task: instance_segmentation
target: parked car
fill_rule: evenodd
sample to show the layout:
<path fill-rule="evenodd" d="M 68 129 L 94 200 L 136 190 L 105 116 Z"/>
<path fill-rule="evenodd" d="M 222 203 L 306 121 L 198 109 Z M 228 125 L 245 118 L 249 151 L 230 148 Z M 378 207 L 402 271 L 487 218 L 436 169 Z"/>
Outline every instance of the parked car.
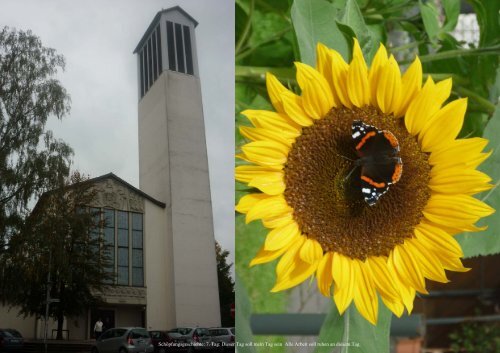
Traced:
<path fill-rule="evenodd" d="M 18 352 L 22 350 L 24 346 L 24 340 L 20 332 L 14 329 L 0 329 L 0 352 Z"/>
<path fill-rule="evenodd" d="M 109 329 L 103 333 L 101 335 L 96 341 L 92 349 L 92 353 L 140 353 L 154 353 L 154 347 L 151 341 L 151 338 L 148 332 L 145 328 L 133 327 L 124 327 L 122 328 L 115 328 Z"/>
<path fill-rule="evenodd" d="M 181 345 L 176 337 L 177 335 L 176 333 L 172 333 L 169 331 L 164 331 L 154 330 L 149 332 L 153 345 L 155 348 L 155 353 L 162 353 L 178 351 L 179 349 L 183 348 L 185 349 L 186 347 Z"/>
<path fill-rule="evenodd" d="M 228 351 L 235 352 L 235 327 L 229 328 L 209 328 L 208 330 L 211 337 L 211 340 L 217 348 L 214 348 L 220 351 Z"/>
<path fill-rule="evenodd" d="M 209 333 L 208 329 L 204 328 L 194 327 L 184 327 L 180 328 L 176 328 L 168 331 L 170 336 L 174 339 L 181 345 L 186 346 L 188 353 L 191 353 L 195 351 L 206 350 L 210 350 L 214 348 L 211 342 Z"/>

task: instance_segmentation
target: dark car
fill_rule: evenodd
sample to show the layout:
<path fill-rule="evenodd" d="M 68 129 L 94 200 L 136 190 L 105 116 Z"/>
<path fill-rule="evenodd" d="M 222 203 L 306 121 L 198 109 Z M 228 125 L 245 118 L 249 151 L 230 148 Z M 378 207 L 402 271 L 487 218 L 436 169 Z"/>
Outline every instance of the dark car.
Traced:
<path fill-rule="evenodd" d="M 113 328 L 106 331 L 97 339 L 92 349 L 92 353 L 154 353 L 154 347 L 151 342 L 151 338 L 148 332 L 145 328 L 135 327 L 124 327 L 122 328 Z"/>
<path fill-rule="evenodd" d="M 170 331 L 165 331 L 153 330 L 149 332 L 152 342 L 155 348 L 155 353 L 162 353 L 178 351 L 180 349 L 186 349 L 185 345 L 183 347 L 176 338 L 171 336 L 177 336 L 177 334 L 171 334 Z"/>
<path fill-rule="evenodd" d="M 0 329 L 0 352 L 18 352 L 22 350 L 24 345 L 24 340 L 20 332 L 14 329 Z"/>

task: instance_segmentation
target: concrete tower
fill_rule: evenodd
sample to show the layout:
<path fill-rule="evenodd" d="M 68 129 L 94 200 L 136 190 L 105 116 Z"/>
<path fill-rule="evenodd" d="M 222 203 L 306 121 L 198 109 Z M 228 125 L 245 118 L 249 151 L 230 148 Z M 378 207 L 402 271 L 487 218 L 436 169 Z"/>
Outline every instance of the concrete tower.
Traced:
<path fill-rule="evenodd" d="M 197 22 L 181 8 L 177 6 L 158 12 L 134 51 L 138 58 L 139 106 L 138 112 L 140 189 L 146 193 L 166 204 L 165 209 L 153 208 L 145 210 L 145 225 L 148 235 L 145 241 L 145 255 L 147 298 L 146 320 L 148 328 L 165 329 L 181 326 L 197 325 L 203 327 L 220 325 L 220 316 L 210 190 L 201 91 L 196 51 L 195 29 Z"/>

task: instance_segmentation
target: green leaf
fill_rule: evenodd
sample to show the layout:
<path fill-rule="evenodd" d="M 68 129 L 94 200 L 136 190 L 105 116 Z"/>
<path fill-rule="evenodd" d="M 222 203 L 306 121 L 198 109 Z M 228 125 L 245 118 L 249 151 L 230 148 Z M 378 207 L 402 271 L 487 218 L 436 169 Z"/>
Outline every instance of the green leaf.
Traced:
<path fill-rule="evenodd" d="M 454 0 L 441 0 L 442 5 L 443 5 L 446 18 L 443 28 L 443 31 L 448 32 L 453 31 L 457 25 L 458 19 L 460 12 L 460 1 Z"/>
<path fill-rule="evenodd" d="M 241 280 L 236 275 L 236 284 L 235 282 L 236 290 L 236 304 L 235 309 L 236 329 L 237 333 L 238 352 L 247 353 L 255 353 L 255 350 L 252 344 L 254 341 L 250 325 L 250 318 L 252 310 L 250 302 L 248 298 L 247 292 Z"/>
<path fill-rule="evenodd" d="M 479 195 L 479 198 L 498 211 L 484 220 L 479 225 L 488 225 L 488 229 L 478 233 L 465 233 L 461 234 L 456 237 L 463 249 L 465 258 L 483 255 L 490 255 L 500 253 L 500 157 L 500 107 L 497 105 L 495 112 L 484 130 L 483 138 L 489 139 L 490 143 L 488 147 L 493 150 L 492 154 L 479 169 L 489 175 L 493 180 L 494 188 Z"/>
<path fill-rule="evenodd" d="M 353 31 L 357 38 L 366 60 L 369 65 L 378 48 L 378 43 L 376 43 L 376 34 L 372 32 L 365 22 L 361 12 L 355 0 L 347 0 L 344 12 L 339 22 L 344 25 L 349 27 Z"/>
<path fill-rule="evenodd" d="M 419 6 L 425 30 L 431 42 L 435 42 L 436 38 L 440 31 L 440 26 L 438 18 L 439 16 L 436 7 L 433 2 L 429 1 L 424 2 L 421 0 L 419 2 Z"/>
<path fill-rule="evenodd" d="M 332 4 L 325 0 L 295 0 L 291 9 L 292 22 L 295 30 L 301 57 L 301 61 L 315 67 L 315 55 L 317 42 L 320 42 L 337 51 L 347 60 L 349 56 L 350 50 L 349 44 L 335 22 L 338 18 L 338 9 Z"/>
<path fill-rule="evenodd" d="M 337 307 L 333 304 L 324 322 L 318 338 L 318 346 L 313 353 L 331 353 L 331 351 L 345 353 L 389 353 L 389 344 L 390 326 L 392 315 L 379 299 L 379 313 L 377 325 L 375 326 L 370 323 L 359 314 L 353 303 L 342 316 L 338 312 Z"/>

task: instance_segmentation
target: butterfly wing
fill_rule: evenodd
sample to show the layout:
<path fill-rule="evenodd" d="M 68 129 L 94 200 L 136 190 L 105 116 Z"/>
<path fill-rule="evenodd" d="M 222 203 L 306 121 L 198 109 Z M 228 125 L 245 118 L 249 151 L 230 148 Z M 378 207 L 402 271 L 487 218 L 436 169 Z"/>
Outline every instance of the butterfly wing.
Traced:
<path fill-rule="evenodd" d="M 361 190 L 365 200 L 370 206 L 374 205 L 383 194 L 388 190 L 389 186 L 399 181 L 402 173 L 402 160 L 396 155 L 399 151 L 399 144 L 397 139 L 390 131 L 378 129 L 361 121 L 357 120 L 352 123 L 352 135 L 355 145 L 356 152 L 360 158 L 357 162 L 361 167 Z"/>

